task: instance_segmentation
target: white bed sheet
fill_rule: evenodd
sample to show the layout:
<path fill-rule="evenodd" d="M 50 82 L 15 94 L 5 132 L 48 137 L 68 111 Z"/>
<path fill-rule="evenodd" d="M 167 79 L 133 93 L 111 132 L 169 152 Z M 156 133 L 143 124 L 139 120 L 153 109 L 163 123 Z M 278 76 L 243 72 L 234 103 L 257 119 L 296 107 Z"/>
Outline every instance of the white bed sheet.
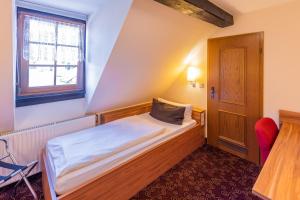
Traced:
<path fill-rule="evenodd" d="M 97 176 L 104 175 L 109 171 L 117 167 L 121 164 L 158 145 L 163 142 L 167 141 L 193 127 L 197 123 L 194 120 L 186 121 L 181 125 L 175 125 L 163 122 L 155 119 L 150 116 L 149 113 L 146 113 L 141 115 L 137 115 L 140 119 L 147 120 L 150 122 L 164 127 L 164 131 L 158 135 L 150 139 L 132 147 L 99 161 L 83 167 L 79 169 L 73 171 L 62 176 L 56 177 L 55 172 L 55 168 L 50 156 L 47 156 L 48 162 L 50 165 L 51 171 L 50 177 L 55 185 L 55 190 L 58 195 L 64 194 L 81 185 Z"/>
<path fill-rule="evenodd" d="M 157 136 L 163 132 L 165 128 L 163 126 L 148 120 L 142 118 L 138 116 L 133 116 L 121 119 L 103 125 L 62 136 L 49 140 L 46 147 L 48 154 L 52 161 L 55 167 L 55 176 L 60 177 L 78 169 L 80 169 L 91 164 L 102 160 L 127 149 Z"/>

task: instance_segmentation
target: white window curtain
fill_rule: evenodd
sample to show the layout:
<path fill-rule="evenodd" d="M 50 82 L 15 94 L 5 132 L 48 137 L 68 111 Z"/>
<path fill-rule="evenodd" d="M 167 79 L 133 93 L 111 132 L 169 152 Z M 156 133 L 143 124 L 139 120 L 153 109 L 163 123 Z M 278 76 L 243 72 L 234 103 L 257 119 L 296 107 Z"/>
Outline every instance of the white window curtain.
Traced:
<path fill-rule="evenodd" d="M 51 60 L 55 61 L 59 64 L 64 65 L 77 65 L 77 61 L 83 61 L 84 57 L 84 34 L 83 25 L 75 24 L 44 18 L 37 17 L 26 15 L 24 20 L 23 51 L 23 58 L 31 63 L 45 63 L 49 64 Z"/>

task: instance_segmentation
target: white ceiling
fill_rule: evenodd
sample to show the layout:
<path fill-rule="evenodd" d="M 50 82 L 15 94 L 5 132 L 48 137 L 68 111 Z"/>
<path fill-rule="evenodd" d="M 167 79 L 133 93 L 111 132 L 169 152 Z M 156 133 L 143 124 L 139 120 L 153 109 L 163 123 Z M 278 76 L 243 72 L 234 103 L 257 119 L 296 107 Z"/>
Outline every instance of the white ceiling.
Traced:
<path fill-rule="evenodd" d="M 63 10 L 76 12 L 89 15 L 90 14 L 98 10 L 101 5 L 106 1 L 109 1 L 107 0 L 20 0 L 18 1 L 29 2 L 45 6 L 48 6 L 61 9 Z"/>
<path fill-rule="evenodd" d="M 234 15 L 243 14 L 258 10 L 269 7 L 282 4 L 294 0 L 209 0 L 213 3 L 224 9 Z M 111 1 L 111 3 L 115 3 L 111 0 L 18 0 L 21 1 L 30 2 L 42 5 L 50 6 L 55 8 L 59 8 L 64 10 L 77 12 L 79 13 L 88 14 L 88 15 L 98 10 L 101 5 L 106 1 Z"/>
<path fill-rule="evenodd" d="M 251 12 L 265 8 L 286 3 L 290 1 L 295 1 L 293 0 L 210 0 L 211 2 L 215 4 L 234 15 L 241 14 L 243 14 Z"/>

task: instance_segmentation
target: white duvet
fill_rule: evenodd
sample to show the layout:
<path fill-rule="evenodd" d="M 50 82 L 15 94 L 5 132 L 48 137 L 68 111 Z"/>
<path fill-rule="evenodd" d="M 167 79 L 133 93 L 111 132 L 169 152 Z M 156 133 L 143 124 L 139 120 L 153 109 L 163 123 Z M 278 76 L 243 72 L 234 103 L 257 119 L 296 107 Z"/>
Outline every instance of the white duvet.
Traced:
<path fill-rule="evenodd" d="M 50 156 L 55 167 L 54 169 L 56 177 L 62 176 L 75 170 L 86 166 L 92 163 L 99 161 L 119 152 L 123 151 L 140 143 L 155 137 L 164 132 L 164 127 L 160 125 L 136 116 L 132 116 L 103 125 L 71 134 L 55 138 L 48 141 L 46 149 L 49 156 Z"/>

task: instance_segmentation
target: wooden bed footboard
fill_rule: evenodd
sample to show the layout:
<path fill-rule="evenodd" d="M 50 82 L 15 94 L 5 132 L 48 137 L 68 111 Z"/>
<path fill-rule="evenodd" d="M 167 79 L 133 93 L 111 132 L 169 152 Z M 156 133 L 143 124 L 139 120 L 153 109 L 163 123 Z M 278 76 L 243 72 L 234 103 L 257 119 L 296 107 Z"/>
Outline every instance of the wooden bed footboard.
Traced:
<path fill-rule="evenodd" d="M 197 125 L 172 139 L 164 142 L 153 148 L 146 151 L 140 155 L 107 172 L 103 175 L 96 177 L 88 182 L 65 194 L 58 196 L 55 195 L 54 186 L 49 176 L 50 175 L 46 157 L 43 154 L 43 166 L 42 170 L 43 174 L 43 187 L 45 200 L 125 200 L 130 198 L 157 178 L 163 174 L 191 153 L 204 144 L 204 124 L 200 125 L 201 115 L 204 115 L 204 110 L 197 109 L 193 113 L 193 118 L 197 121 Z M 104 120 L 107 115 L 112 116 L 129 116 L 131 115 L 121 114 L 117 110 L 101 114 Z M 141 106 L 142 110 L 138 109 L 131 113 L 136 113 L 140 114 L 144 112 L 148 112 L 151 107 L 151 103 L 149 107 Z M 117 119 L 119 117 L 113 117 L 103 123 Z"/>

